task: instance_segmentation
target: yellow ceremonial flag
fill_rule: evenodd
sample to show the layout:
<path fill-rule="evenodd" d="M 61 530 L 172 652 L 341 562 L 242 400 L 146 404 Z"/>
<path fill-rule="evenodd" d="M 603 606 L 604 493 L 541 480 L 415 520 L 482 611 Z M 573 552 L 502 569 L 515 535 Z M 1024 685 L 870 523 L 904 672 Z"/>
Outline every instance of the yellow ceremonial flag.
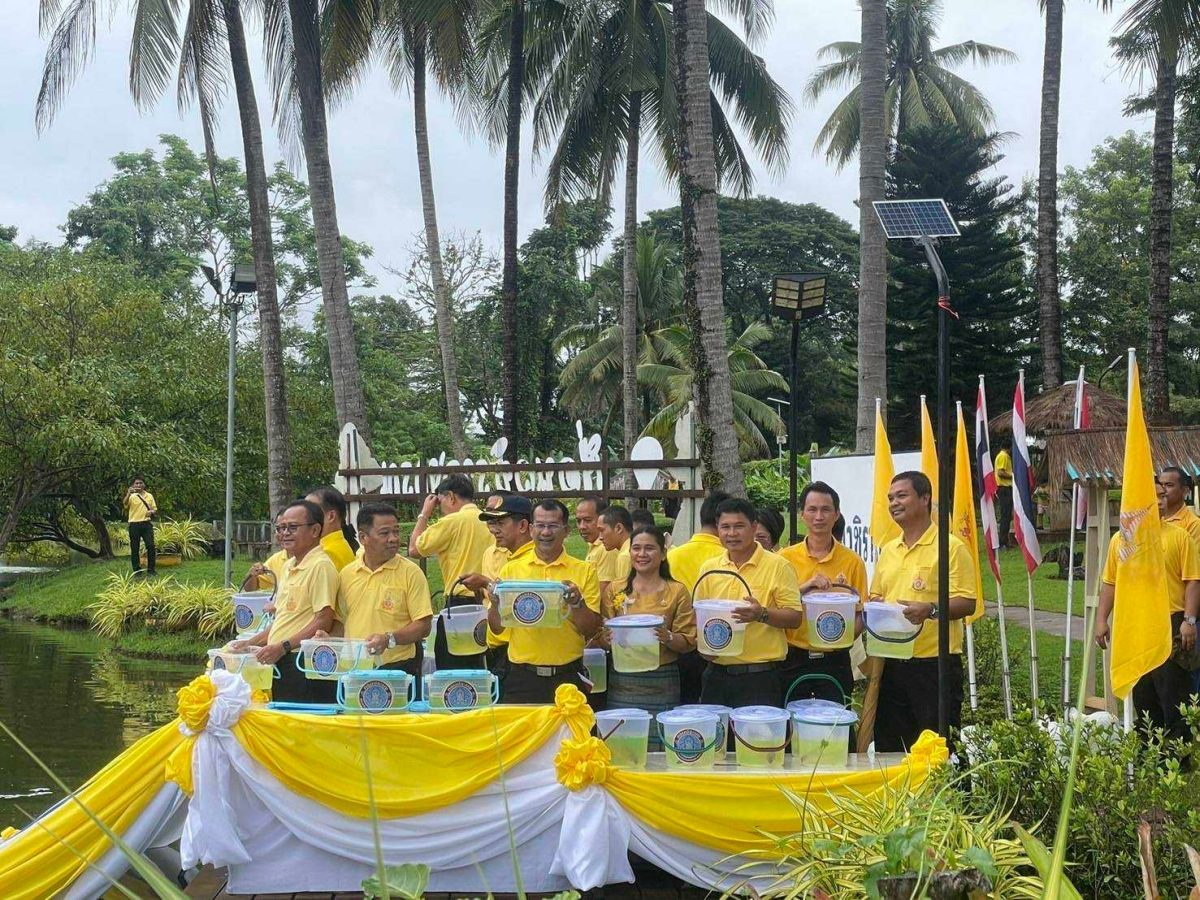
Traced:
<path fill-rule="evenodd" d="M 882 548 L 885 543 L 901 535 L 901 529 L 892 518 L 889 511 L 888 496 L 889 487 L 895 473 L 891 449 L 882 416 L 880 401 L 876 400 L 876 423 L 875 427 L 873 495 L 870 525 L 871 538 L 877 548 Z"/>
<path fill-rule="evenodd" d="M 984 614 L 983 594 L 978 544 L 978 536 L 970 458 L 961 401 L 957 406 L 957 434 L 955 460 L 955 475 L 952 517 L 952 532 L 964 542 L 970 552 L 975 569 L 974 575 L 976 604 L 974 612 L 966 620 L 972 623 Z"/>
<path fill-rule="evenodd" d="M 1143 675 L 1155 669 L 1168 659 L 1172 649 L 1172 638 L 1159 513 L 1150 443 L 1143 415 L 1138 369 L 1136 363 L 1131 368 L 1116 573 L 1111 652 L 1111 677 L 1114 694 L 1124 700 Z"/>
<path fill-rule="evenodd" d="M 939 464 L 936 443 L 926 401 L 925 395 L 921 395 L 920 401 L 921 411 L 921 470 L 930 480 L 932 487 L 932 499 L 935 509 L 938 503 L 939 481 Z"/>

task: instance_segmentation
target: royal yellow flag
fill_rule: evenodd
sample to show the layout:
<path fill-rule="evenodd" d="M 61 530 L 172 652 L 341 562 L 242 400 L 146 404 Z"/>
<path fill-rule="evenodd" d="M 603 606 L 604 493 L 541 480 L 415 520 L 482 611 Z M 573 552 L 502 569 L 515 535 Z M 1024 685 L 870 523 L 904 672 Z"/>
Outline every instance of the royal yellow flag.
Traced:
<path fill-rule="evenodd" d="M 935 509 L 938 503 L 939 481 L 939 467 L 937 447 L 925 396 L 923 394 L 920 399 L 921 411 L 921 470 L 930 480 L 932 487 L 932 499 Z"/>
<path fill-rule="evenodd" d="M 982 583 L 978 544 L 978 535 L 970 457 L 961 401 L 957 407 L 957 432 L 955 459 L 955 475 L 952 514 L 952 532 L 964 542 L 970 552 L 975 569 L 974 575 L 976 604 L 974 612 L 968 617 L 968 622 L 973 622 L 982 616 L 984 611 Z"/>
<path fill-rule="evenodd" d="M 901 535 L 901 530 L 889 513 L 888 494 L 891 481 L 895 474 L 892 453 L 882 416 L 880 403 L 877 399 L 874 450 L 874 463 L 873 494 L 870 527 L 871 538 L 877 548 L 882 548 L 885 543 Z"/>
<path fill-rule="evenodd" d="M 1138 368 L 1135 362 L 1131 372 L 1117 557 L 1111 652 L 1111 677 L 1114 694 L 1124 700 L 1143 675 L 1155 669 L 1168 659 L 1172 649 L 1172 638 L 1159 513 L 1150 443 L 1143 415 Z"/>

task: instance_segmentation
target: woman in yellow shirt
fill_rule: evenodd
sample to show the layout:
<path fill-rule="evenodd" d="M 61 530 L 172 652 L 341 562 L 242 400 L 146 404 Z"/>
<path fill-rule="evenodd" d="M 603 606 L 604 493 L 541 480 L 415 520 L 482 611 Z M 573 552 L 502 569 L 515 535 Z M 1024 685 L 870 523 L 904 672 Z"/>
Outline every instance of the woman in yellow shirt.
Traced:
<path fill-rule="evenodd" d="M 684 585 L 672 579 L 666 557 L 666 541 L 664 533 L 658 527 L 648 526 L 634 530 L 630 545 L 630 557 L 633 570 L 624 584 L 617 587 L 602 611 L 607 620 L 619 615 L 650 614 L 663 617 L 663 624 L 658 630 L 660 649 L 660 666 L 655 670 L 638 673 L 612 672 L 609 679 L 607 704 L 609 708 L 635 707 L 654 714 L 678 706 L 680 697 L 678 657 L 696 648 L 696 623 L 689 592 Z M 611 645 L 611 630 L 606 630 L 602 639 L 605 646 Z M 657 745 L 657 738 L 652 736 L 651 743 Z"/>

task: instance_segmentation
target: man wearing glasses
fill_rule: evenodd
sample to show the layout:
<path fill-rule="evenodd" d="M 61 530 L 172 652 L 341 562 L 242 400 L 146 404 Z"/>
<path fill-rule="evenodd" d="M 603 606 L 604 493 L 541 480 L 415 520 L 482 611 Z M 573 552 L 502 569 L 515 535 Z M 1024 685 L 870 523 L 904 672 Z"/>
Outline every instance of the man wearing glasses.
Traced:
<path fill-rule="evenodd" d="M 568 615 L 558 628 L 513 627 L 509 632 L 509 666 L 501 686 L 501 703 L 553 703 L 557 687 L 568 682 L 584 689 L 583 654 L 586 642 L 601 627 L 599 582 L 594 565 L 566 554 L 564 546 L 568 533 L 568 511 L 560 501 L 547 498 L 534 507 L 532 517 L 532 542 L 517 549 L 500 573 L 500 581 L 555 581 L 564 584 Z M 503 631 L 498 600 L 494 595 L 488 613 L 489 629 L 498 635 Z"/>
<path fill-rule="evenodd" d="M 272 699 L 277 701 L 334 702 L 337 682 L 309 680 L 295 667 L 295 654 L 303 640 L 313 637 L 318 631 L 329 632 L 333 627 L 338 589 L 338 572 L 331 559 L 319 545 L 324 517 L 321 507 L 311 501 L 301 500 L 290 504 L 279 516 L 275 529 L 280 544 L 288 555 L 276 596 L 276 614 L 271 626 L 249 640 L 233 642 L 232 649 L 241 650 L 258 647 L 257 658 L 260 663 L 277 666 L 278 674 L 273 684 Z"/>

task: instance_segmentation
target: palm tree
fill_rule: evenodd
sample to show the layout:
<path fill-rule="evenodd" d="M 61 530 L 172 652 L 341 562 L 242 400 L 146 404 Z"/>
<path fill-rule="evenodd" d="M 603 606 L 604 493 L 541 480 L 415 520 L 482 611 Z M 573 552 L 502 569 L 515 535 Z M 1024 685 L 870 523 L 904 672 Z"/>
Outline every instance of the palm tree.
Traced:
<path fill-rule="evenodd" d="M 260 123 L 239 0 L 192 0 L 181 21 L 182 8 L 173 4 L 140 2 L 135 10 L 129 81 L 135 103 L 143 109 L 156 101 L 165 90 L 175 70 L 181 107 L 194 100 L 199 107 L 210 169 L 212 165 L 212 132 L 226 65 L 231 66 L 243 140 L 264 376 L 269 503 L 273 514 L 294 498 L 291 473 L 290 433 L 269 197 Z M 36 108 L 38 130 L 48 127 L 70 84 L 90 57 L 94 43 L 94 4 L 74 4 L 53 29 Z M 42 0 L 42 23 L 47 27 L 59 8 L 57 0 Z"/>
<path fill-rule="evenodd" d="M 977 135 L 985 132 L 994 121 L 993 109 L 979 90 L 951 70 L 968 61 L 982 64 L 1015 61 L 1017 57 L 1009 50 L 971 40 L 934 50 L 932 46 L 941 20 L 941 0 L 887 0 L 887 69 L 885 99 L 886 122 L 890 139 L 909 127 L 937 123 L 955 125 Z M 816 148 L 825 148 L 826 157 L 841 169 L 852 158 L 860 143 L 862 43 L 836 42 L 820 49 L 819 58 L 837 58 L 817 70 L 806 87 L 806 96 L 812 103 L 831 90 L 843 85 L 851 87 L 818 134 Z"/>
<path fill-rule="evenodd" d="M 887 37 L 887 0 L 862 0 L 860 87 L 860 108 L 861 122 L 859 162 L 860 264 L 857 355 L 858 389 L 856 448 L 859 453 L 871 452 L 874 448 L 874 398 L 887 399 L 887 376 L 886 345 L 887 260 L 886 241 L 882 226 L 874 212 L 874 202 L 884 199 L 888 138 L 886 119 Z"/>
<path fill-rule="evenodd" d="M 1037 192 L 1037 285 L 1043 377 L 1043 386 L 1047 389 L 1059 386 L 1063 379 L 1063 362 L 1061 312 L 1058 278 L 1057 154 L 1064 9 L 1065 0 L 1040 0 L 1046 17 L 1040 129 L 1039 170 Z"/>
<path fill-rule="evenodd" d="M 643 126 L 650 127 L 656 139 L 653 145 L 670 175 L 677 175 L 678 162 L 675 145 L 678 112 L 672 80 L 671 7 L 665 0 L 641 0 L 633 4 L 614 0 L 597 0 L 576 6 L 562 54 L 547 60 L 548 71 L 530 70 L 529 79 L 540 87 L 534 111 L 535 149 L 554 139 L 556 146 L 547 175 L 546 204 L 550 216 L 561 202 L 598 195 L 607 205 L 621 156 L 625 157 L 624 222 L 623 247 L 637 249 L 637 253 L 623 253 L 621 320 L 623 389 L 619 398 L 624 420 L 626 458 L 640 431 L 637 393 L 638 317 L 638 258 L 643 248 L 637 234 L 640 145 Z M 753 175 L 717 93 L 718 88 L 769 164 L 782 169 L 787 157 L 787 126 L 791 100 L 767 72 L 764 63 L 719 17 L 709 12 L 709 64 L 714 84 L 709 97 L 715 117 L 718 180 L 732 181 L 738 192 L 749 195 Z M 742 15 L 755 35 L 770 14 L 770 1 L 743 3 Z"/>

